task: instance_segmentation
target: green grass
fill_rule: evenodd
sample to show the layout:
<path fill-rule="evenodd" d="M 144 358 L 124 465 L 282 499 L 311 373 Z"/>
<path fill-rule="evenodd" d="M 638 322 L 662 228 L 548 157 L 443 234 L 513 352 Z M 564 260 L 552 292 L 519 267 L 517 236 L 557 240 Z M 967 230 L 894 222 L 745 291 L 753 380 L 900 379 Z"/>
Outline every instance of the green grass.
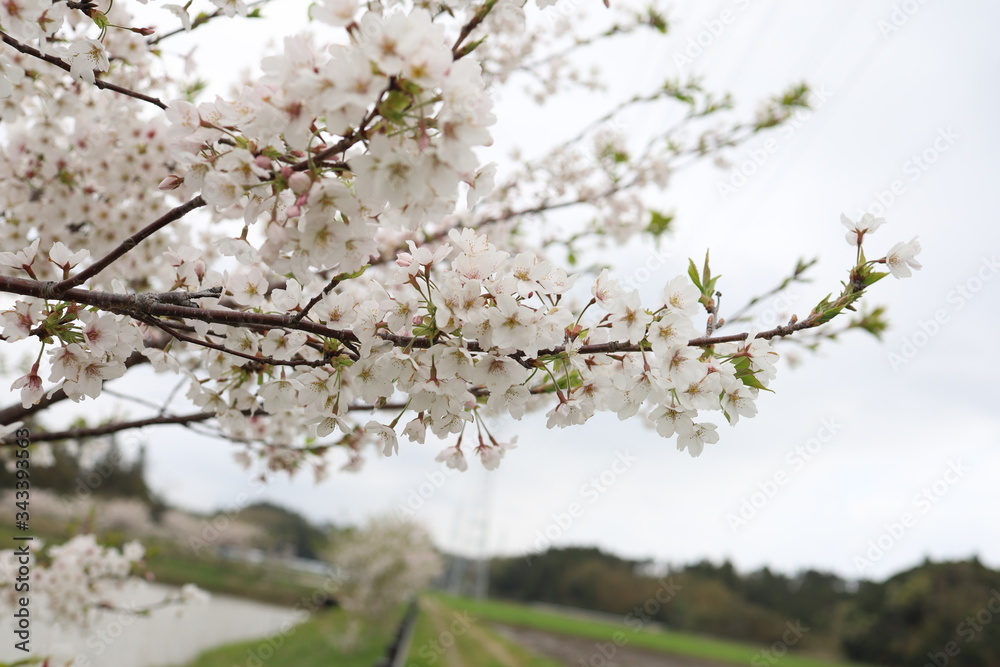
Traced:
<path fill-rule="evenodd" d="M 587 638 L 600 642 L 615 642 L 615 633 L 620 633 L 617 638 L 620 644 L 623 636 L 629 646 L 729 663 L 746 665 L 766 647 L 687 633 L 641 629 L 634 629 L 624 623 L 616 625 L 543 611 L 517 604 L 459 598 L 435 593 L 431 598 L 454 611 L 467 611 L 474 617 L 498 623 Z M 781 667 L 863 667 L 857 663 L 840 662 L 790 653 L 781 657 Z"/>
<path fill-rule="evenodd" d="M 426 596 L 420 600 L 420 611 L 406 662 L 407 667 L 559 667 L 559 663 L 538 656 L 517 644 L 508 640 L 481 623 L 472 622 L 440 602 L 436 597 Z"/>
<path fill-rule="evenodd" d="M 352 649 L 345 649 L 341 640 L 347 629 L 348 617 L 345 611 L 335 609 L 316 612 L 305 622 L 290 629 L 289 633 L 226 645 L 206 652 L 183 667 L 232 667 L 236 665 L 259 664 L 251 659 L 256 657 L 262 665 L 286 665 L 298 667 L 372 667 L 385 652 L 395 633 L 401 614 L 369 626 L 366 631 L 362 631 L 360 642 Z"/>
<path fill-rule="evenodd" d="M 159 583 L 179 585 L 193 583 L 208 591 L 239 596 L 275 604 L 293 605 L 305 598 L 309 598 L 322 582 L 318 578 L 312 587 L 301 581 L 295 581 L 297 573 L 290 573 L 271 564 L 250 564 L 213 557 L 196 557 L 170 550 L 151 548 L 145 563 Z"/>

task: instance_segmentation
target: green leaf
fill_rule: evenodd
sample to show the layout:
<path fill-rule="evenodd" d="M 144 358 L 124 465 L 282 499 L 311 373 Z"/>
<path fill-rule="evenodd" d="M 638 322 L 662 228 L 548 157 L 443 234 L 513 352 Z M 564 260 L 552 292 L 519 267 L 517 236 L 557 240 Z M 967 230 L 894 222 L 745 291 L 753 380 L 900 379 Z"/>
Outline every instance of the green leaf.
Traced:
<path fill-rule="evenodd" d="M 697 268 L 693 261 L 693 259 L 689 259 L 689 267 L 688 274 L 694 284 L 699 290 L 703 292 L 702 285 L 699 278 Z"/>
<path fill-rule="evenodd" d="M 761 390 L 769 391 L 773 393 L 773 391 L 762 384 L 756 377 L 755 373 L 750 373 L 737 377 L 747 386 Z"/>
<path fill-rule="evenodd" d="M 887 272 L 873 272 L 864 277 L 864 283 L 866 287 L 871 285 L 885 277 L 890 274 Z"/>
<path fill-rule="evenodd" d="M 668 23 L 666 17 L 652 8 L 648 9 L 647 23 L 652 27 L 662 34 L 668 33 Z"/>
<path fill-rule="evenodd" d="M 480 39 L 462 46 L 462 47 L 455 56 L 455 59 L 459 59 L 471 53 L 480 45 L 486 40 L 485 36 Z"/>
<path fill-rule="evenodd" d="M 94 22 L 102 31 L 107 29 L 110 25 L 110 21 L 105 14 L 101 12 L 96 10 L 91 10 L 90 16 Z"/>
<path fill-rule="evenodd" d="M 411 99 L 409 95 L 397 90 L 392 90 L 379 106 L 379 113 L 388 120 L 393 123 L 400 124 L 405 120 L 404 113 L 409 107 L 411 103 Z"/>
<path fill-rule="evenodd" d="M 651 219 L 646 230 L 656 237 L 659 237 L 668 231 L 674 219 L 674 215 L 670 214 L 666 215 L 654 210 L 651 213 Z"/>

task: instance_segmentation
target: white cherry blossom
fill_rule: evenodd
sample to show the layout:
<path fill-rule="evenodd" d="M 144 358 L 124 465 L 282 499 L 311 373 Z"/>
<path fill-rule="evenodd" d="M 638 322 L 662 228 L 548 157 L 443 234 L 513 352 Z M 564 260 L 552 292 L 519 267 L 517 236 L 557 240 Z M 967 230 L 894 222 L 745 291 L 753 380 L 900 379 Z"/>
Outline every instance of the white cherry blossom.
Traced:
<path fill-rule="evenodd" d="M 921 251 L 921 247 L 916 237 L 909 242 L 900 242 L 891 247 L 884 260 L 893 276 L 897 278 L 906 278 L 912 276 L 912 269 L 921 269 L 922 265 L 915 259 L 916 255 Z"/>

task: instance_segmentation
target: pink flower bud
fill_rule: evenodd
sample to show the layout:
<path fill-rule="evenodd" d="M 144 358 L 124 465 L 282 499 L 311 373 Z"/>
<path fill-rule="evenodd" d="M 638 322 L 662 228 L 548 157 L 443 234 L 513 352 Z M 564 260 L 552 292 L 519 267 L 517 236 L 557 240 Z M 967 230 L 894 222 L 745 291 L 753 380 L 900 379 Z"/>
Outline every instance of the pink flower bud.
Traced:
<path fill-rule="evenodd" d="M 161 181 L 158 187 L 159 189 L 164 191 L 176 189 L 182 185 L 184 181 L 184 178 L 176 175 L 169 175 Z"/>
<path fill-rule="evenodd" d="M 270 158 L 264 155 L 257 155 L 254 160 L 255 164 L 263 169 L 268 169 L 268 170 L 272 168 L 272 162 Z"/>
<path fill-rule="evenodd" d="M 297 195 L 301 195 L 309 191 L 312 185 L 312 181 L 309 175 L 302 172 L 295 172 L 288 177 L 289 188 Z"/>

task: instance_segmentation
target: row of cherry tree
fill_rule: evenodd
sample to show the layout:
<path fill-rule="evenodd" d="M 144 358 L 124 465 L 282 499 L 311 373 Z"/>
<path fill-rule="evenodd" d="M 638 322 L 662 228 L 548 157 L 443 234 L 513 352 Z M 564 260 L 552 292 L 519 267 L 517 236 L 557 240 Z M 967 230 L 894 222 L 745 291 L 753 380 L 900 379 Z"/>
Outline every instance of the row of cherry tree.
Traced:
<path fill-rule="evenodd" d="M 482 165 L 483 149 L 492 143 L 494 95 L 505 88 L 525 91 L 540 104 L 559 92 L 600 87 L 600 74 L 578 66 L 576 55 L 638 33 L 667 37 L 668 20 L 653 8 L 603 7 L 611 26 L 588 34 L 581 7 L 527 7 L 517 0 L 372 1 L 322 0 L 309 9 L 318 36 L 293 36 L 260 63 L 260 75 L 214 100 L 199 100 L 200 87 L 171 65 L 171 37 L 226 18 L 268 10 L 236 0 L 213 0 L 216 6 L 162 5 L 171 19 L 153 28 L 137 24 L 124 0 L 110 6 L 85 0 L 8 0 L 0 5 L 0 152 L 0 291 L 8 295 L 0 321 L 20 400 L 0 409 L 0 454 L 16 465 L 20 429 L 28 428 L 35 465 L 45 461 L 48 443 L 90 439 L 157 425 L 179 425 L 241 444 L 240 460 L 267 472 L 311 469 L 321 477 L 332 460 L 357 470 L 367 449 L 393 456 L 402 440 L 444 442 L 437 459 L 464 471 L 471 456 L 493 470 L 513 444 L 493 437 L 486 418 L 543 410 L 550 428 L 583 424 L 600 410 L 650 420 L 658 433 L 695 457 L 718 438 L 717 423 L 751 417 L 777 366 L 773 338 L 827 335 L 825 324 L 849 309 L 884 275 L 905 276 L 918 267 L 916 239 L 867 259 L 862 244 L 882 219 L 843 220 L 857 257 L 840 290 L 770 330 L 721 333 L 718 328 L 743 321 L 746 310 L 720 313 L 716 277 L 707 260 L 668 282 L 652 303 L 582 258 L 595 248 L 666 233 L 672 218 L 650 207 L 676 171 L 780 125 L 807 102 L 808 90 L 799 85 L 763 103 L 751 118 L 739 118 L 730 99 L 704 90 L 697 79 L 671 79 L 629 98 L 538 156 Z M 143 367 L 174 380 L 175 390 L 144 417 L 91 422 L 59 418 L 66 401 L 114 400 L 104 385 Z M 613 121 L 645 105 L 659 105 L 674 121 L 636 148 Z M 72 620 L 79 621 L 103 601 L 79 558 L 64 569 L 80 572 Z M 844 327 L 881 331 L 880 309 L 850 317 Z M 53 548 L 39 564 L 60 565 L 67 556 Z M 800 263 L 778 290 L 801 278 L 807 265 Z M 135 565 L 142 551 L 131 548 L 121 557 Z M 173 407 L 179 391 L 189 400 L 187 410 Z"/>

